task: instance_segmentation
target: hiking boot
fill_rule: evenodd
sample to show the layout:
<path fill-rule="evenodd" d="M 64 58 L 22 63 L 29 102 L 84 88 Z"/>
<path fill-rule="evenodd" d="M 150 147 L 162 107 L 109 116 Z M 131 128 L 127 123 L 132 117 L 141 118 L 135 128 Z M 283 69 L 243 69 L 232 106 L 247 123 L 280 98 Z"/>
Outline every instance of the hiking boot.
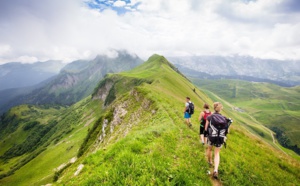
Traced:
<path fill-rule="evenodd" d="M 214 179 L 218 179 L 218 172 L 214 171 L 213 176 Z"/>
<path fill-rule="evenodd" d="M 189 123 L 189 127 L 192 127 L 192 125 L 193 124 Z"/>
<path fill-rule="evenodd" d="M 210 168 L 212 168 L 213 167 L 213 163 L 209 162 L 208 163 Z"/>

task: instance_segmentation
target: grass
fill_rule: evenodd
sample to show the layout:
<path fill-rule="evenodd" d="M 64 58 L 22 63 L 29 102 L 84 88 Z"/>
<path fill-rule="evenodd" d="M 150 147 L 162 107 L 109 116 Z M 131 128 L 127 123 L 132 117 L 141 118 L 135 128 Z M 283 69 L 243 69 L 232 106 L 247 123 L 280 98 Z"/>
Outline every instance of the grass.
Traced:
<path fill-rule="evenodd" d="M 271 129 L 275 127 L 281 128 L 289 141 L 287 145 L 292 146 L 296 145 L 300 148 L 300 132 L 299 128 L 300 114 L 300 101 L 299 87 L 288 88 L 266 83 L 258 83 L 235 80 L 213 80 L 193 79 L 194 83 L 211 92 L 213 92 L 225 100 L 226 100 L 235 106 L 244 110 L 265 126 Z"/>
<path fill-rule="evenodd" d="M 23 166 L 12 175 L 1 180 L 0 181 L 0 185 L 29 185 L 27 184 L 37 185 L 46 184 L 53 181 L 54 169 L 67 162 L 72 158 L 75 157 L 84 137 L 86 136 L 88 128 L 86 125 L 89 121 L 91 126 L 93 123 L 91 119 L 97 116 L 100 112 L 100 108 L 101 102 L 97 101 L 92 101 L 89 97 L 66 109 L 62 110 L 60 109 L 55 111 L 51 108 L 42 110 L 44 117 L 49 118 L 56 116 L 61 118 L 56 127 L 60 130 L 49 139 L 50 144 L 48 145 L 46 150 L 44 151 L 31 161 Z M 6 163 L 2 162 L 1 166 L 6 167 L 4 172 L 8 171 L 10 167 L 27 157 L 27 153 L 19 157 L 11 159 Z M 20 134 L 25 135 L 22 129 L 22 122 L 19 127 L 12 135 L 11 139 L 17 139 L 21 142 L 26 138 L 13 138 L 14 135 L 19 136 Z M 51 116 L 46 115 L 48 111 Z M 10 144 L 17 142 L 13 140 Z M 35 121 L 35 117 L 31 119 Z M 35 109 L 41 109 L 40 107 Z M 43 147 L 39 147 L 37 150 Z M 70 131 L 72 132 L 65 132 Z"/>
<path fill-rule="evenodd" d="M 207 174 L 208 167 L 204 153 L 204 148 L 199 142 L 199 127 L 197 119 L 205 102 L 212 104 L 213 100 L 202 91 L 196 88 L 196 94 L 193 90 L 195 86 L 180 74 L 176 72 L 163 56 L 154 55 L 144 64 L 129 72 L 108 75 L 103 82 L 109 79 L 113 82 L 114 93 L 115 99 L 103 108 L 104 100 L 94 100 L 105 84 L 100 82 L 94 94 L 94 99 L 88 98 L 66 109 L 65 113 L 61 115 L 57 125 L 62 127 L 69 123 L 74 129 L 67 135 L 63 135 L 57 144 L 51 143 L 46 150 L 29 163 L 17 171 L 14 175 L 0 180 L 0 184 L 11 185 L 40 185 L 53 182 L 54 168 L 63 163 L 67 163 L 71 157 L 76 156 L 77 152 L 89 131 L 94 128 L 94 132 L 88 139 L 87 148 L 78 160 L 63 171 L 54 185 L 212 185 L 211 179 Z M 235 121 L 228 136 L 228 147 L 221 150 L 220 178 L 223 185 L 273 185 L 275 181 L 281 185 L 297 185 L 300 181 L 299 162 L 271 146 L 260 137 L 246 131 L 244 123 L 252 124 L 252 130 L 264 131 L 260 127 L 256 127 L 254 122 L 249 115 L 233 112 L 229 106 L 225 104 L 224 114 L 233 118 Z M 186 96 L 190 96 L 195 105 L 195 113 L 192 118 L 193 127 L 189 128 L 183 122 L 183 109 Z M 80 164 L 84 164 L 84 168 L 78 176 L 73 176 Z M 105 118 L 110 120 L 106 129 L 103 124 Z M 103 135 L 103 141 L 98 139 Z M 92 121 L 89 125 L 85 127 L 88 122 Z M 66 151 L 72 145 L 74 147 Z"/>
<path fill-rule="evenodd" d="M 120 94 L 110 107 L 115 108 L 125 102 L 128 113 L 124 117 L 113 133 L 107 135 L 103 143 L 99 144 L 95 154 L 86 154 L 82 162 L 85 166 L 81 174 L 77 178 L 73 175 L 79 163 L 73 165 L 69 168 L 58 182 L 58 185 L 173 185 L 208 185 L 212 184 L 206 173 L 208 167 L 204 155 L 204 148 L 199 144 L 197 118 L 204 102 L 212 103 L 211 99 L 198 89 L 196 91 L 200 98 L 191 90 L 195 87 L 181 75 L 176 73 L 165 63 L 161 63 L 162 57 L 155 56 L 143 65 L 130 72 L 119 74 L 124 77 L 149 78 L 154 81 L 150 84 L 145 83 L 134 88 L 136 96 L 130 92 Z M 234 118 L 235 122 L 229 135 L 228 148 L 222 150 L 220 170 L 221 180 L 224 185 L 272 185 L 275 179 L 278 183 L 296 185 L 299 181 L 299 162 L 272 147 L 261 138 L 245 131 L 241 122 L 252 121 L 247 115 L 240 115 L 236 113 L 232 113 L 231 109 L 225 108 L 224 112 Z M 194 126 L 190 129 L 183 122 L 183 109 L 184 99 L 188 94 L 196 106 L 195 114 L 192 119 Z M 148 108 L 141 109 L 145 99 L 152 103 Z M 266 131 L 253 126 L 253 130 Z M 151 114 L 150 110 L 155 110 L 155 114 Z M 151 69 L 148 73 L 145 69 Z"/>

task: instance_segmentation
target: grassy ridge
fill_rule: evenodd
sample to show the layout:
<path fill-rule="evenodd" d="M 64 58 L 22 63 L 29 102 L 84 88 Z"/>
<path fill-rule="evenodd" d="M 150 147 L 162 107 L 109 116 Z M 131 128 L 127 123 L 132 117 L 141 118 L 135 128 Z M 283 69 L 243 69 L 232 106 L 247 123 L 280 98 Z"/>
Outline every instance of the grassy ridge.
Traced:
<path fill-rule="evenodd" d="M 84 168 L 77 178 L 74 174 L 80 162 L 69 168 L 59 181 L 58 185 L 179 185 L 211 185 L 210 179 L 206 174 L 208 167 L 204 155 L 204 148 L 198 141 L 198 125 L 197 117 L 204 102 L 213 103 L 201 90 L 196 89 L 196 94 L 191 90 L 195 87 L 181 75 L 175 73 L 162 56 L 153 56 L 148 62 L 134 70 L 127 73 L 121 73 L 122 77 L 149 78 L 153 80 L 152 84 L 145 83 L 138 86 L 132 91 L 118 95 L 115 101 L 110 107 L 115 108 L 125 102 L 129 106 L 123 108 L 129 112 L 122 119 L 114 132 L 109 134 L 99 146 L 95 154 L 87 155 L 83 162 Z M 279 184 L 296 184 L 300 181 L 299 168 L 299 163 L 269 145 L 259 138 L 248 133 L 240 123 L 240 120 L 248 120 L 225 108 L 225 113 L 237 121 L 232 128 L 227 149 L 222 149 L 220 170 L 221 180 L 224 185 L 272 185 L 275 179 Z M 192 119 L 194 126 L 190 129 L 183 122 L 183 111 L 184 99 L 188 94 L 196 106 L 196 113 Z M 151 104 L 146 108 L 142 107 L 145 100 L 149 100 Z"/>

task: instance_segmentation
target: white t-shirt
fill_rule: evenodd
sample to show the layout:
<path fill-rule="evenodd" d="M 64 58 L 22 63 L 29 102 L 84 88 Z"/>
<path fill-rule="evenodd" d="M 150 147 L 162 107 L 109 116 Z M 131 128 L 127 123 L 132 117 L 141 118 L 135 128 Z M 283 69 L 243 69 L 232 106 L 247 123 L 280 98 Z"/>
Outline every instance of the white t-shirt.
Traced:
<path fill-rule="evenodd" d="M 190 101 L 185 103 L 185 107 L 188 108 L 189 107 L 189 103 L 193 103 Z"/>

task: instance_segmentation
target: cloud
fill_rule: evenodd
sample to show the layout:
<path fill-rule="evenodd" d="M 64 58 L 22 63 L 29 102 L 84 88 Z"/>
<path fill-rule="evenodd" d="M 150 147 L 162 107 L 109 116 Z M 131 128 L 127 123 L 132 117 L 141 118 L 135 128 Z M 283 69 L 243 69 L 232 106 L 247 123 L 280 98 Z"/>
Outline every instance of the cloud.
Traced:
<path fill-rule="evenodd" d="M 0 56 L 5 55 L 6 55 L 11 51 L 11 47 L 8 45 L 0 45 Z"/>
<path fill-rule="evenodd" d="M 118 7 L 124 7 L 126 4 L 126 2 L 119 0 L 117 2 L 116 0 L 113 4 L 113 6 Z"/>
<path fill-rule="evenodd" d="M 123 1 L 67 0 L 63 1 L 57 0 L 46 0 L 42 1 L 36 0 L 11 0 L 9 1 L 0 1 L 0 63 L 18 60 L 31 62 L 35 59 L 41 61 L 51 59 L 67 61 L 92 58 L 98 54 L 105 53 L 110 49 L 127 50 L 140 56 L 145 59 L 154 53 L 170 56 L 185 55 L 230 55 L 234 54 L 247 55 L 263 58 L 290 59 L 300 59 L 300 40 L 298 36 L 300 29 L 300 16 L 297 0 L 260 0 L 256 1 L 228 0 L 221 1 L 217 0 L 139 0 Z M 120 14 L 119 9 L 114 9 L 115 5 L 127 10 Z"/>

